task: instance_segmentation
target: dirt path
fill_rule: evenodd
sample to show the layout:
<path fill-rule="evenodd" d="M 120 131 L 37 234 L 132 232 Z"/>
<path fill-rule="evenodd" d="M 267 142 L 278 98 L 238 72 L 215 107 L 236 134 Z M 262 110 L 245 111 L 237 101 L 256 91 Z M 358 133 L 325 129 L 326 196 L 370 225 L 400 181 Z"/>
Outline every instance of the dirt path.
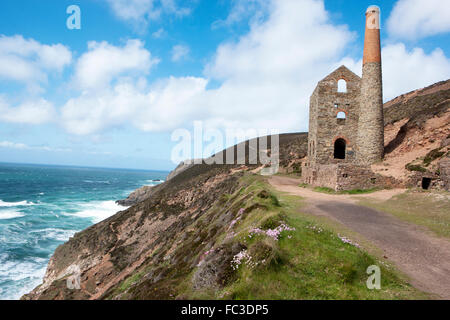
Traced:
<path fill-rule="evenodd" d="M 291 178 L 274 176 L 268 180 L 277 190 L 300 196 L 306 199 L 307 205 L 305 209 L 306 213 L 325 216 L 335 220 L 363 236 L 384 251 L 384 255 L 390 260 L 402 271 L 410 277 L 411 284 L 423 291 L 437 295 L 444 299 L 450 299 L 450 241 L 432 236 L 419 227 L 402 221 L 390 215 L 355 204 L 360 197 L 386 200 L 395 195 L 404 192 L 404 190 L 387 190 L 365 195 L 331 195 L 315 192 L 305 188 L 298 187 L 300 181 Z"/>

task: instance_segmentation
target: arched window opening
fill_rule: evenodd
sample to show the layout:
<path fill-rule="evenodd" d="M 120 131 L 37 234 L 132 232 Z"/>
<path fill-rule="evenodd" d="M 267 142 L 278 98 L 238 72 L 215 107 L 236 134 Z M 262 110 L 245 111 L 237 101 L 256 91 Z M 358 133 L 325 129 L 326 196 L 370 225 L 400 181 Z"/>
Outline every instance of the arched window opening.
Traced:
<path fill-rule="evenodd" d="M 347 91 L 347 83 L 344 79 L 340 79 L 338 82 L 338 92 L 342 93 L 346 93 Z"/>
<path fill-rule="evenodd" d="M 334 144 L 334 159 L 345 159 L 346 147 L 346 143 L 344 139 L 340 138 L 336 140 Z"/>
<path fill-rule="evenodd" d="M 338 112 L 337 115 L 337 119 L 344 119 L 345 121 L 346 117 L 346 113 L 342 111 L 340 112 Z"/>

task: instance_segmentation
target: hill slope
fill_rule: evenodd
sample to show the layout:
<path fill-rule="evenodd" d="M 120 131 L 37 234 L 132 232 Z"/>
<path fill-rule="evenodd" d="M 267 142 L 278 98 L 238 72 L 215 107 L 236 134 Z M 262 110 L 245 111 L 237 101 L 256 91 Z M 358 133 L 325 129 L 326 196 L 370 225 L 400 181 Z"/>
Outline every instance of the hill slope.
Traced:
<path fill-rule="evenodd" d="M 274 192 L 263 177 L 252 173 L 257 165 L 203 165 L 191 166 L 172 176 L 170 180 L 141 194 L 135 205 L 77 234 L 66 243 L 58 247 L 50 261 L 43 283 L 23 298 L 28 299 L 157 299 L 200 298 L 349 299 L 414 298 L 423 296 L 404 281 L 390 268 L 383 268 L 383 290 L 371 291 L 365 287 L 366 269 L 371 264 L 384 265 L 347 240 L 295 214 L 302 205 L 296 200 Z M 403 97 L 386 104 L 386 126 L 404 127 L 407 133 L 434 119 L 448 116 L 449 91 L 446 84 Z M 299 172 L 299 165 L 307 150 L 307 133 L 280 135 L 280 162 L 285 171 Z M 80 274 L 81 290 L 67 289 L 67 280 Z M 448 122 L 442 125 L 434 143 L 442 143 L 448 130 Z M 391 154 L 403 146 L 402 142 L 392 144 Z M 390 135 L 394 142 L 403 133 L 399 130 Z M 426 105 L 419 113 L 419 105 Z"/>

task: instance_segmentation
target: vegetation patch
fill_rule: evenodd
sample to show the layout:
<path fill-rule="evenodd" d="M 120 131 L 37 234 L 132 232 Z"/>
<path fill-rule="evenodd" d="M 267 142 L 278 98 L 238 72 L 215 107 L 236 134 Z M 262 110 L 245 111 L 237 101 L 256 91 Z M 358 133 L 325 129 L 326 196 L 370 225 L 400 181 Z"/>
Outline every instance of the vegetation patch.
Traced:
<path fill-rule="evenodd" d="M 408 170 L 411 171 L 424 172 L 422 173 L 427 172 L 427 170 L 421 166 L 416 164 L 410 164 L 412 163 L 408 164 L 404 167 Z"/>
<path fill-rule="evenodd" d="M 329 194 L 348 194 L 352 195 L 359 194 L 366 194 L 375 192 L 379 190 L 378 188 L 362 189 L 356 189 L 348 190 L 336 191 L 333 189 L 326 187 L 315 187 L 313 190 L 317 192 L 319 192 Z"/>
<path fill-rule="evenodd" d="M 325 193 L 330 194 L 335 194 L 337 193 L 334 189 L 326 187 L 315 187 L 313 190 L 317 192 Z"/>
<path fill-rule="evenodd" d="M 439 148 L 431 151 L 426 155 L 423 161 L 425 165 L 426 166 L 427 166 L 433 161 L 441 157 L 446 153 L 440 151 L 440 148 Z"/>
<path fill-rule="evenodd" d="M 215 291 L 214 298 L 229 299 L 404 299 L 425 298 L 427 297 L 402 280 L 395 271 L 362 250 L 356 242 L 342 235 L 337 234 L 323 226 L 309 220 L 299 213 L 302 206 L 300 198 L 276 193 L 261 177 L 256 177 L 241 194 L 254 194 L 255 196 L 240 204 L 243 209 L 257 203 L 266 205 L 266 210 L 258 209 L 253 210 L 236 225 L 235 236 L 232 241 L 238 241 L 243 247 L 230 262 L 235 275 L 233 281 Z M 366 286 L 367 275 L 366 271 L 367 267 L 374 264 L 380 266 L 383 275 L 381 290 L 369 290 Z M 183 297 L 206 297 L 200 291 Z M 260 197 L 262 189 L 264 195 L 271 194 L 271 197 Z M 274 203 L 273 196 L 279 200 Z"/>
<path fill-rule="evenodd" d="M 415 299 L 428 297 L 406 283 L 393 269 L 364 251 L 351 235 L 332 231 L 329 227 L 307 217 L 301 213 L 303 203 L 301 198 L 281 194 L 273 190 L 263 176 L 246 174 L 239 181 L 240 186 L 223 198 L 217 195 L 215 204 L 170 240 L 176 245 L 174 251 L 168 254 L 168 247 L 151 257 L 142 268 L 118 285 L 109 298 L 136 299 L 342 299 Z M 368 266 L 376 264 L 382 269 L 382 290 L 369 290 L 366 286 Z"/>

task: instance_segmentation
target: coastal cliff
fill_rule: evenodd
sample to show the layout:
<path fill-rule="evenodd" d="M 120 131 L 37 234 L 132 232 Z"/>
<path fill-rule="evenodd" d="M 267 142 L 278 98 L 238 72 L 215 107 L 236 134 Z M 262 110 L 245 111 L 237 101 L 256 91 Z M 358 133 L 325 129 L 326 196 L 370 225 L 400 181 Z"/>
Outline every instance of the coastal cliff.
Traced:
<path fill-rule="evenodd" d="M 293 213 L 301 207 L 301 202 L 277 193 L 269 186 L 266 179 L 258 174 L 259 165 L 189 165 L 181 164 L 164 183 L 154 187 L 141 188 L 121 203 L 131 207 L 74 235 L 69 241 L 57 248 L 50 261 L 42 284 L 21 299 L 170 299 L 205 298 L 217 299 L 290 298 L 400 298 L 412 295 L 412 289 L 391 270 L 382 269 L 388 291 L 366 293 L 358 289 L 358 280 L 365 278 L 365 266 L 377 260 L 356 246 L 348 245 L 344 247 L 340 238 L 331 231 L 317 232 L 309 219 L 296 217 Z M 390 156 L 402 151 L 404 161 L 416 161 L 434 149 L 447 150 L 450 91 L 448 81 L 398 98 L 385 105 L 387 137 L 385 143 L 388 150 L 386 161 L 393 161 Z M 301 167 L 307 153 L 307 133 L 280 135 L 280 163 L 282 172 L 301 175 Z M 390 165 L 401 169 L 401 173 L 381 167 L 379 172 L 396 174 L 407 183 L 411 172 L 403 162 Z M 448 160 L 448 153 L 439 151 L 424 170 L 436 171 L 440 163 Z M 422 146 L 419 153 L 408 140 L 413 138 L 421 140 Z M 67 283 L 78 276 L 80 289 L 70 289 Z M 263 284 L 271 279 L 280 287 Z M 292 289 L 292 296 L 283 296 L 283 290 L 288 293 Z M 419 128 L 429 128 L 427 132 L 420 133 Z M 296 289 L 285 287 L 294 282 Z"/>

